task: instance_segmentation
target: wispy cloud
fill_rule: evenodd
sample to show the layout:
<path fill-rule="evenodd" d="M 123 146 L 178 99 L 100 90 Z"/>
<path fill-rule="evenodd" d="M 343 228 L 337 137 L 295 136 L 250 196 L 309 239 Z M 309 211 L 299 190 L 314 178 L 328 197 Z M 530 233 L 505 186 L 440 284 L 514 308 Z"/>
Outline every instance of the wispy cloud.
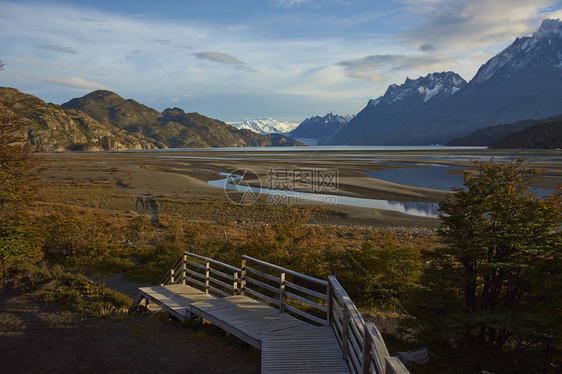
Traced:
<path fill-rule="evenodd" d="M 24 74 L 14 71 L 10 71 L 10 75 L 21 79 L 32 80 L 73 88 L 86 89 L 101 89 L 112 90 L 113 88 L 104 84 L 92 81 L 79 77 L 59 77 L 37 76 Z"/>
<path fill-rule="evenodd" d="M 59 45 L 39 45 L 38 48 L 51 51 L 65 53 L 74 54 L 78 53 L 72 48 Z"/>
<path fill-rule="evenodd" d="M 370 55 L 359 59 L 342 61 L 338 62 L 337 65 L 343 68 L 349 77 L 369 80 L 375 82 L 380 82 L 384 80 L 384 76 L 374 72 L 382 70 L 393 70 L 400 69 L 411 70 L 423 68 L 439 68 L 445 65 L 449 66 L 454 65 L 454 61 L 445 56 L 440 56 L 431 54 L 415 55 L 399 55 L 385 54 L 383 55 Z"/>
<path fill-rule="evenodd" d="M 199 53 L 194 53 L 193 55 L 200 59 L 208 60 L 224 64 L 237 65 L 244 65 L 246 64 L 238 59 L 227 54 L 216 52 L 201 52 Z"/>
<path fill-rule="evenodd" d="M 453 52 L 487 48 L 511 42 L 517 36 L 528 34 L 534 30 L 541 19 L 549 16 L 557 8 L 550 8 L 558 1 L 552 0 L 460 0 L 456 1 L 438 0 L 402 0 L 406 5 L 406 10 L 420 18 L 421 24 L 401 34 L 400 41 L 425 51 L 437 49 L 441 51 Z"/>
<path fill-rule="evenodd" d="M 434 71 L 455 70 L 467 80 L 488 57 L 498 52 L 517 36 L 528 33 L 538 26 L 540 18 L 552 16 L 557 9 L 550 0 L 472 0 L 394 0 L 388 8 L 376 6 L 367 1 L 347 3 L 341 0 L 269 0 L 262 2 L 265 12 L 236 19 L 236 24 L 205 19 L 168 19 L 145 15 L 126 16 L 89 7 L 36 2 L 32 0 L 0 0 L 0 57 L 7 67 L 2 73 L 3 82 L 55 102 L 64 102 L 71 98 L 68 87 L 75 91 L 110 88 L 100 82 L 110 85 L 122 96 L 148 102 L 160 110 L 170 105 L 172 98 L 180 96 L 175 79 L 214 116 L 223 120 L 238 120 L 266 110 L 283 115 L 280 119 L 292 120 L 331 110 L 341 113 L 354 112 L 378 85 L 383 92 L 388 84 L 403 82 L 406 76 L 414 78 Z M 181 99 L 187 111 L 201 110 L 193 101 Z M 16 69 L 27 77 L 10 75 Z"/>
<path fill-rule="evenodd" d="M 273 0 L 274 4 L 280 7 L 287 8 L 298 6 L 309 5 L 314 4 L 315 0 Z"/>
<path fill-rule="evenodd" d="M 199 59 L 212 61 L 218 63 L 222 64 L 231 65 L 237 69 L 249 71 L 253 71 L 251 70 L 246 63 L 230 55 L 218 52 L 201 52 L 197 53 L 193 53 L 194 56 Z"/>

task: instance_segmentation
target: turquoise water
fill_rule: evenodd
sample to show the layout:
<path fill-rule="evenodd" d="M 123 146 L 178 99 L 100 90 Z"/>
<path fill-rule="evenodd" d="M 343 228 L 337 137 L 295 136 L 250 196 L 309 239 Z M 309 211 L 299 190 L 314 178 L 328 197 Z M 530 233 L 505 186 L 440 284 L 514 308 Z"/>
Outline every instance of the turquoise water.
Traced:
<path fill-rule="evenodd" d="M 415 216 L 434 218 L 438 216 L 438 204 L 432 203 L 422 203 L 360 198 L 325 194 L 320 194 L 282 190 L 274 190 L 266 188 L 261 188 L 240 184 L 233 183 L 243 177 L 226 173 L 219 173 L 219 175 L 225 176 L 225 178 L 209 181 L 209 185 L 227 190 L 233 190 L 241 192 L 250 192 L 257 195 L 262 195 L 276 196 L 276 199 L 268 198 L 267 202 L 276 203 L 313 204 L 317 205 L 328 204 L 334 204 L 388 210 Z"/>

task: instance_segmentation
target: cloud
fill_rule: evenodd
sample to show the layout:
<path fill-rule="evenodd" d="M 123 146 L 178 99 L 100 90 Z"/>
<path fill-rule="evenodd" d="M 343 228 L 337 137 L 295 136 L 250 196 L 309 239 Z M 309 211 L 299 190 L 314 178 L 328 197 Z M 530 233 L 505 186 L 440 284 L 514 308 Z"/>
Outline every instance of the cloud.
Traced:
<path fill-rule="evenodd" d="M 274 0 L 275 5 L 279 7 L 288 8 L 294 7 L 297 6 L 309 5 L 314 3 L 314 1 L 312 0 Z"/>
<path fill-rule="evenodd" d="M 419 48 L 421 51 L 426 52 L 433 52 L 437 49 L 433 44 L 427 43 L 423 43 Z"/>
<path fill-rule="evenodd" d="M 348 76 L 352 78 L 365 79 L 374 82 L 380 82 L 384 80 L 384 76 L 374 71 L 396 71 L 397 69 L 404 70 L 402 69 L 410 70 L 422 68 L 439 68 L 444 65 L 454 65 L 454 61 L 444 56 L 429 54 L 406 56 L 408 55 L 388 54 L 381 54 L 379 55 L 371 55 L 358 59 L 341 61 L 336 64 L 344 69 Z"/>
<path fill-rule="evenodd" d="M 535 30 L 541 19 L 549 16 L 548 11 L 543 11 L 554 5 L 556 0 L 459 0 L 455 1 L 441 0 L 402 0 L 408 13 L 421 20 L 421 23 L 400 35 L 398 39 L 407 45 L 414 46 L 424 51 L 432 51 L 436 49 L 450 53 L 454 52 L 488 48 L 512 42 L 516 37 L 528 34 Z"/>
<path fill-rule="evenodd" d="M 249 71 L 254 71 L 248 67 L 246 63 L 230 55 L 218 52 L 201 52 L 199 53 L 193 53 L 193 55 L 199 59 L 213 61 L 221 64 L 232 65 L 237 69 Z"/>
<path fill-rule="evenodd" d="M 39 45 L 38 48 L 51 51 L 65 53 L 74 54 L 78 53 L 72 48 L 59 45 Z"/>
<path fill-rule="evenodd" d="M 78 77 L 59 77 L 37 76 L 24 74 L 13 71 L 9 71 L 11 76 L 23 79 L 41 81 L 46 83 L 69 87 L 73 88 L 86 89 L 101 89 L 112 90 L 113 88 L 103 84 L 96 82 L 91 81 Z"/>
<path fill-rule="evenodd" d="M 199 59 L 203 59 L 212 61 L 225 64 L 238 65 L 244 65 L 245 63 L 230 55 L 217 52 L 201 52 L 192 54 Z"/>

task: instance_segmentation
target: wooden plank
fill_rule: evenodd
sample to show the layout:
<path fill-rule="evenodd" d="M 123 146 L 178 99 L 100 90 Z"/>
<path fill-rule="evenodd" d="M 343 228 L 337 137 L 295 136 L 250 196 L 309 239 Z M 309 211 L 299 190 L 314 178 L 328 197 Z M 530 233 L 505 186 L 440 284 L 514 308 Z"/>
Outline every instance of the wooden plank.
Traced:
<path fill-rule="evenodd" d="M 349 373 L 347 365 L 341 357 L 338 341 L 329 327 L 307 327 L 285 331 L 281 331 L 264 334 L 262 344 L 262 374 L 279 373 Z"/>
<path fill-rule="evenodd" d="M 210 269 L 211 273 L 212 274 L 216 274 L 226 279 L 231 280 L 233 279 L 233 274 L 229 274 L 225 273 L 213 268 Z"/>
<path fill-rule="evenodd" d="M 186 271 L 187 273 L 200 279 L 205 279 L 205 275 L 189 269 L 186 269 Z"/>
<path fill-rule="evenodd" d="M 227 297 L 232 295 L 229 293 L 227 293 L 215 287 L 211 286 L 209 286 L 209 291 L 211 291 L 224 297 Z"/>
<path fill-rule="evenodd" d="M 186 260 L 186 263 L 194 267 L 202 269 L 205 269 L 205 265 L 203 264 L 198 263 L 188 260 Z"/>
<path fill-rule="evenodd" d="M 371 342 L 370 335 L 366 329 L 363 337 L 362 348 L 362 352 L 361 356 L 362 360 L 361 365 L 361 374 L 369 374 L 371 359 L 370 352 L 371 354 Z"/>
<path fill-rule="evenodd" d="M 248 266 L 245 267 L 245 268 L 247 272 L 257 275 L 274 282 L 279 283 L 280 281 L 280 279 L 269 274 L 267 274 L 255 269 Z"/>
<path fill-rule="evenodd" d="M 215 284 L 219 285 L 227 289 L 232 290 L 233 286 L 232 285 L 211 277 L 209 280 Z M 228 294 L 228 296 L 231 296 L 231 294 Z"/>
<path fill-rule="evenodd" d="M 246 293 L 248 293 L 248 294 L 261 299 L 267 302 L 272 303 L 276 305 L 279 305 L 279 301 L 278 299 L 274 299 L 268 296 L 262 294 L 256 291 L 251 289 L 246 286 L 245 289 Z"/>
<path fill-rule="evenodd" d="M 321 311 L 326 313 L 326 306 L 321 305 L 315 302 L 310 300 L 303 297 L 287 291 L 285 291 L 285 293 L 286 297 L 294 299 Z"/>
<path fill-rule="evenodd" d="M 202 287 L 205 288 L 205 283 L 191 278 L 189 278 L 188 277 L 187 282 L 189 282 Z"/>
<path fill-rule="evenodd" d="M 214 263 L 212 264 L 223 266 L 223 267 L 233 271 L 240 271 L 240 269 L 228 264 L 206 257 L 189 252 L 183 252 L 186 254 L 191 257 L 193 257 L 204 261 L 207 262 Z"/>
<path fill-rule="evenodd" d="M 192 309 L 194 313 L 198 315 L 212 323 L 227 332 L 255 347 L 261 350 L 261 341 L 255 338 L 235 327 L 226 322 L 210 313 L 205 310 L 198 307 L 197 303 L 192 304 Z M 225 300 L 225 298 L 221 300 Z"/>
<path fill-rule="evenodd" d="M 309 295 L 323 300 L 327 300 L 327 295 L 319 292 L 314 291 L 291 282 L 287 281 L 286 282 L 286 286 L 290 287 L 294 289 Z"/>
<path fill-rule="evenodd" d="M 273 292 L 277 294 L 279 293 L 279 288 L 265 283 L 253 278 L 247 277 L 246 276 L 246 281 L 253 284 Z"/>
<path fill-rule="evenodd" d="M 402 362 L 396 357 L 387 356 L 385 359 L 386 361 L 385 374 L 409 374 L 408 370 Z"/>
<path fill-rule="evenodd" d="M 304 318 L 319 324 L 322 325 L 327 325 L 327 321 L 321 318 L 312 315 L 298 309 L 286 304 L 285 307 L 286 310 L 294 313 Z"/>
<path fill-rule="evenodd" d="M 253 258 L 249 256 L 244 255 L 242 258 L 248 260 L 261 265 L 267 267 L 274 269 L 277 271 L 286 273 L 314 283 L 318 284 L 322 286 L 327 286 L 327 281 L 305 275 L 292 270 L 281 267 L 264 261 Z"/>

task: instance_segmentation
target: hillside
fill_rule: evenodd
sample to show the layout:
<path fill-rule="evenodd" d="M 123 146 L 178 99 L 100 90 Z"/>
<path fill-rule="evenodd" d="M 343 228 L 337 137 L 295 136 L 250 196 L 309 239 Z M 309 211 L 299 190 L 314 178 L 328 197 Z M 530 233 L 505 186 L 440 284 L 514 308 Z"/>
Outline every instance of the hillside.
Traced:
<path fill-rule="evenodd" d="M 435 73 L 413 80 L 408 78 L 403 85 L 391 85 L 383 96 L 369 102 L 363 110 L 333 136 L 328 144 L 371 145 L 413 145 L 444 144 L 456 138 L 463 137 L 479 129 L 498 123 L 509 123 L 526 118 L 544 118 L 560 113 L 560 99 L 562 92 L 562 21 L 547 19 L 533 35 L 514 39 L 513 43 L 481 66 L 474 78 L 468 84 L 454 72 Z"/>
<path fill-rule="evenodd" d="M 180 108 L 167 109 L 160 113 L 133 100 L 126 100 L 114 93 L 109 91 L 97 90 L 83 97 L 74 99 L 61 105 L 63 107 L 81 110 L 100 122 L 126 130 L 130 133 L 151 138 L 169 148 L 222 147 L 268 146 L 277 145 L 297 145 L 299 144 L 281 136 L 269 135 L 260 135 L 248 130 L 238 130 L 221 121 L 209 118 L 197 113 L 186 113 Z"/>
<path fill-rule="evenodd" d="M 161 146 L 153 140 L 139 135 L 130 134 L 126 131 L 107 124 L 101 123 L 84 113 L 73 109 L 67 109 L 57 105 L 45 102 L 34 96 L 23 93 L 13 88 L 0 87 L 0 110 L 13 112 L 14 117 L 23 122 L 24 128 L 22 135 L 26 136 L 34 146 L 43 151 L 81 150 L 88 151 L 136 149 L 148 149 L 157 148 Z"/>
<path fill-rule="evenodd" d="M 512 123 L 489 126 L 478 130 L 464 137 L 453 139 L 445 145 L 449 146 L 490 146 L 500 139 L 520 131 L 529 127 L 549 121 L 562 121 L 562 114 L 539 120 L 530 119 L 519 121 Z"/>
<path fill-rule="evenodd" d="M 349 116 L 345 116 L 335 115 L 331 112 L 322 117 L 318 116 L 307 118 L 296 128 L 290 132 L 291 137 L 300 138 L 314 139 L 320 143 L 331 137 L 336 131 L 349 122 L 350 118 Z"/>
<path fill-rule="evenodd" d="M 61 106 L 45 102 L 34 96 L 23 93 L 13 88 L 0 87 L 0 110 L 12 111 L 25 125 L 22 134 L 27 137 L 34 146 L 43 151 L 63 151 L 67 150 L 86 151 L 139 149 L 208 147 L 238 147 L 255 146 L 298 145 L 301 144 L 279 135 L 260 135 L 247 130 L 238 130 L 220 121 L 203 116 L 197 113 L 186 113 L 178 108 L 168 109 L 161 113 L 132 100 L 126 100 L 111 91 L 95 91 L 80 98 L 73 99 Z"/>
<path fill-rule="evenodd" d="M 562 149 L 562 121 L 558 120 L 549 120 L 510 134 L 495 141 L 490 147 L 494 149 Z"/>

